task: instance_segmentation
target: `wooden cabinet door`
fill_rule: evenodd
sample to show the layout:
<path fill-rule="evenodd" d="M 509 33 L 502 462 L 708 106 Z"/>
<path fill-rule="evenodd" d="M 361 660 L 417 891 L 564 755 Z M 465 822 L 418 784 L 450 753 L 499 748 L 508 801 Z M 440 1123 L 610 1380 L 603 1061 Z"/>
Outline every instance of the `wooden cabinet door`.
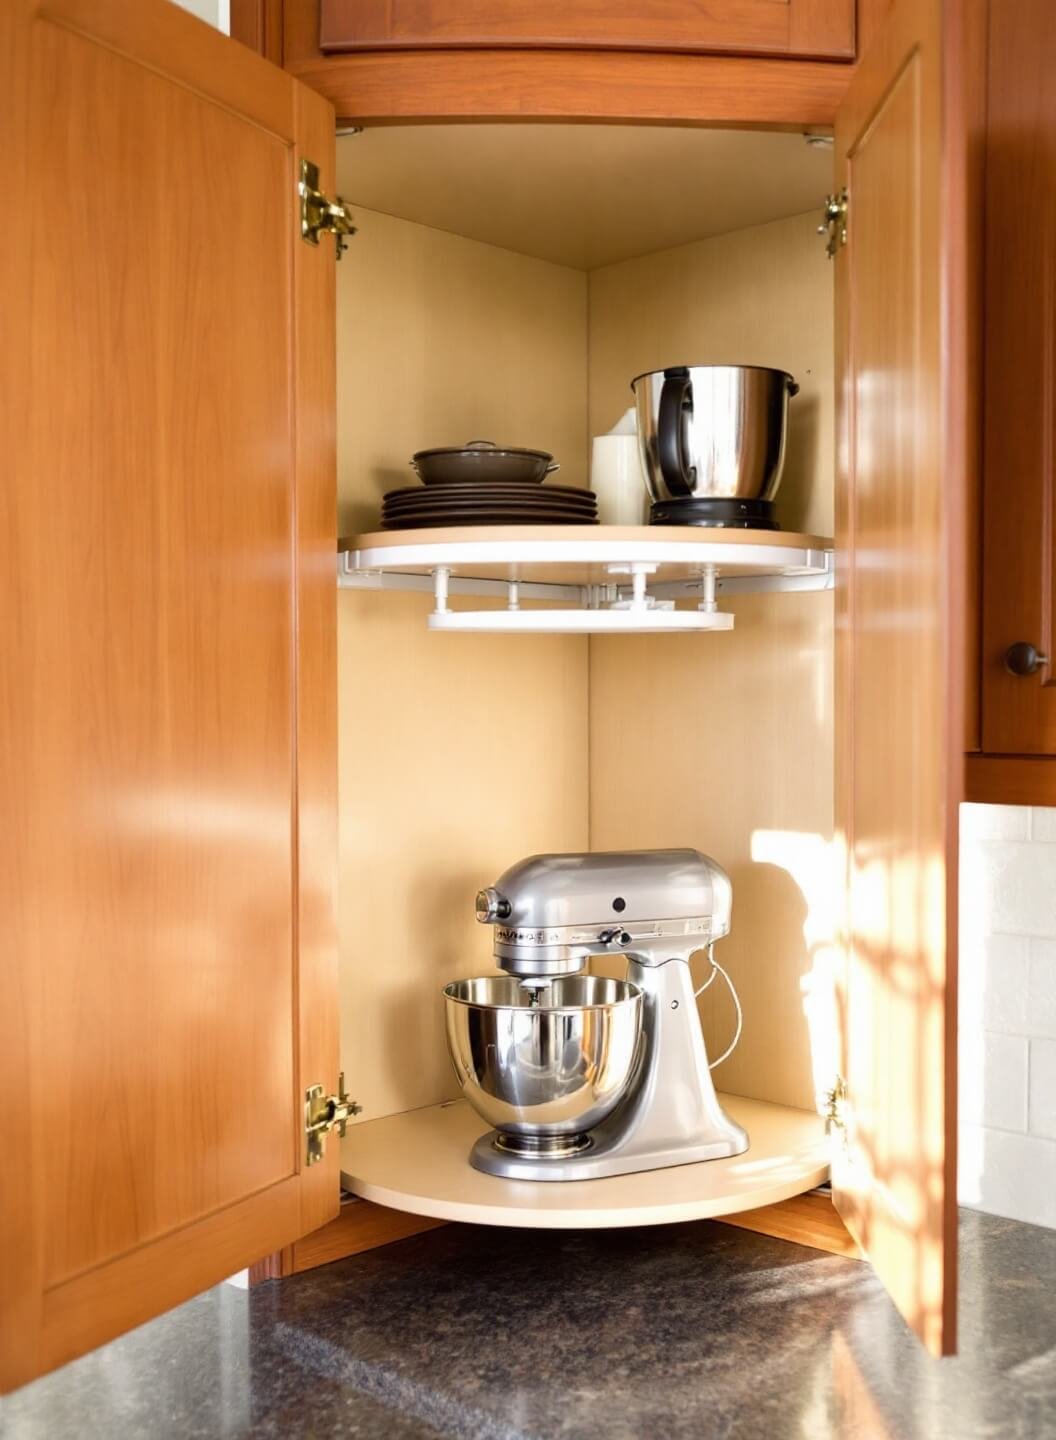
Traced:
<path fill-rule="evenodd" d="M 0 783 L 4 812 L 0 891 L 0 1095 L 4 1176 L 0 1191 L 0 1385 L 10 1389 L 167 1308 L 330 1219 L 339 1208 L 336 1144 L 324 1164 L 305 1170 L 303 1099 L 307 1083 L 336 1083 L 333 249 L 301 242 L 295 192 L 302 151 L 332 180 L 333 120 L 331 107 L 274 67 L 162 0 L 8 0 L 0 9 L 0 145 L 8 207 L 0 247 L 5 314 L 0 448 L 5 466 L 0 532 Z"/>
<path fill-rule="evenodd" d="M 983 565 L 982 746 L 987 753 L 1056 755 L 1056 561 L 1053 556 L 1056 521 L 1056 83 L 1056 28 L 1050 0 L 990 0 L 986 192 L 986 358 Z M 1014 674 L 1005 661 L 1011 647 L 1030 644 L 1043 661 L 1019 651 L 1011 656 Z"/>
<path fill-rule="evenodd" d="M 833 1183 L 837 1207 L 908 1322 L 934 1353 L 954 1349 L 956 1257 L 956 940 L 957 820 L 963 780 L 964 581 L 966 457 L 969 430 L 967 325 L 968 221 L 965 194 L 970 150 L 968 120 L 979 37 L 967 29 L 980 8 L 953 0 L 899 0 L 850 86 L 836 126 L 837 182 L 850 196 L 845 242 L 836 255 L 838 359 L 837 626 L 837 829 L 847 866 L 844 983 L 840 1001 L 846 1096 L 834 1150 Z"/>
<path fill-rule="evenodd" d="M 695 0 L 668 0 L 643 6 L 640 0 L 534 0 L 528 5 L 511 5 L 508 0 L 320 0 L 320 48 L 325 52 L 432 48 L 565 48 L 655 50 L 851 60 L 855 53 L 855 0 Z"/>

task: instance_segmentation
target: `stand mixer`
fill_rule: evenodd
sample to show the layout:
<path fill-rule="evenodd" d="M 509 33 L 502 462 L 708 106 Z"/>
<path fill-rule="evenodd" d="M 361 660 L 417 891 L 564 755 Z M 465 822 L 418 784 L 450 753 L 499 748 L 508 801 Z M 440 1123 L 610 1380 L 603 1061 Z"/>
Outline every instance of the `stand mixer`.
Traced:
<path fill-rule="evenodd" d="M 687 849 L 533 856 L 517 863 L 477 896 L 477 920 L 494 927 L 494 956 L 504 975 L 455 982 L 445 989 L 448 1044 L 464 1096 L 495 1129 L 478 1139 L 469 1157 L 474 1168 L 504 1178 L 544 1181 L 583 1180 L 733 1156 L 748 1149 L 748 1134 L 724 1113 L 715 1094 L 696 1004 L 689 958 L 729 932 L 733 889 L 723 869 L 702 853 Z M 625 981 L 585 974 L 591 956 L 626 956 Z"/>

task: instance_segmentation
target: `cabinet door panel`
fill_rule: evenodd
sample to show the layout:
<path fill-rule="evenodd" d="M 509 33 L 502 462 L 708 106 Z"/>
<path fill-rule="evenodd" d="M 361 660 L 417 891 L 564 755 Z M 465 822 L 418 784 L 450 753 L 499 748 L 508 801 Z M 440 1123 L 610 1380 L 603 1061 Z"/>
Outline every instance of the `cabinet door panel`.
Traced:
<path fill-rule="evenodd" d="M 511 4 L 506 0 L 320 0 L 320 48 L 325 52 L 439 47 L 570 47 L 782 55 L 842 59 L 854 57 L 855 6 L 852 0 L 692 0 L 668 0 L 644 6 L 637 0 L 584 0 L 573 6 L 562 0 L 532 0 L 532 4 Z"/>
<path fill-rule="evenodd" d="M 171 6 L 148 0 L 16 0 L 2 14 L 5 170 L 20 222 L 4 228 L 5 353 L 2 694 L 0 781 L 7 809 L 0 887 L 5 963 L 0 988 L 0 1054 L 6 1173 L 0 1231 L 4 1276 L 0 1378 L 9 1388 L 214 1282 L 337 1213 L 336 1161 L 302 1176 L 303 1090 L 309 1081 L 335 1082 L 333 536 L 333 255 L 301 244 L 294 205 L 296 149 L 304 142 L 324 165 L 333 151 L 331 110 L 280 72 Z"/>
<path fill-rule="evenodd" d="M 951 1351 L 955 1343 L 956 1191 L 955 1003 L 957 814 L 962 788 L 967 354 L 952 338 L 963 333 L 968 266 L 965 239 L 966 116 L 960 90 L 967 76 L 962 12 L 954 0 L 898 4 L 854 79 L 836 123 L 838 180 L 849 192 L 848 240 L 837 258 L 838 372 L 837 824 L 847 862 L 846 967 L 841 999 L 845 1122 L 834 1147 L 833 1182 L 837 1207 L 910 1324 L 933 1352 Z"/>
<path fill-rule="evenodd" d="M 1056 521 L 1056 85 L 1056 38 L 1051 5 L 1044 0 L 991 0 L 990 15 L 986 181 L 986 358 L 983 568 L 983 750 L 990 753 L 1056 755 L 1056 573 L 1053 550 Z M 1012 674 L 1005 665 L 1006 651 L 1024 641 L 1049 658 L 1032 673 Z"/>

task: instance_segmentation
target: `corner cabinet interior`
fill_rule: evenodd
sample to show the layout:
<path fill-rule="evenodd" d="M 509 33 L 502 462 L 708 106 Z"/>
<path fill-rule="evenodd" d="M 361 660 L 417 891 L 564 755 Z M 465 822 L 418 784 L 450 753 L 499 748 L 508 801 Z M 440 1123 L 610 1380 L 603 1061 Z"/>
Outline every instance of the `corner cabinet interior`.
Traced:
<path fill-rule="evenodd" d="M 808 147 L 801 136 L 656 129 L 523 126 L 376 130 L 338 139 L 338 184 L 353 210 L 358 233 L 337 274 L 339 528 L 346 539 L 339 608 L 340 911 L 343 1069 L 363 1110 L 342 1143 L 342 1180 L 356 1194 L 424 1215 L 510 1224 L 640 1224 L 755 1207 L 818 1184 L 828 1169 L 818 1098 L 833 1086 L 838 1052 L 833 996 L 837 877 L 833 822 L 833 281 L 814 203 L 830 189 L 831 149 Z M 461 1100 L 446 1048 L 441 988 L 454 979 L 493 972 L 490 931 L 474 923 L 473 895 L 530 853 L 691 846 L 715 857 L 734 881 L 733 930 L 717 951 L 740 992 L 746 1018 L 742 1042 L 715 1078 L 752 1117 L 753 1149 L 746 1157 L 613 1180 L 530 1186 L 499 1181 L 469 1168 L 469 1145 L 486 1127 Z M 550 610 L 568 603 L 522 594 L 552 573 L 567 586 L 602 578 L 605 554 L 651 553 L 649 528 L 536 529 L 498 530 L 378 532 L 383 494 L 413 482 L 412 453 L 477 437 L 552 451 L 567 485 L 589 485 L 591 437 L 609 431 L 629 408 L 634 375 L 681 361 L 776 366 L 797 378 L 776 532 L 662 531 L 675 560 L 654 579 L 694 574 L 694 548 L 718 559 L 719 605 L 734 629 L 717 633 L 545 634 Z M 439 558 L 451 564 L 450 614 L 507 617 L 505 596 L 465 598 L 455 585 L 520 576 L 519 631 L 436 634 L 431 572 Z M 723 588 L 746 544 L 812 572 L 812 588 Z M 674 218 L 647 200 L 627 226 L 609 225 L 629 187 L 663 190 L 697 172 L 700 190 Z M 713 986 L 699 1002 L 710 1054 L 722 1054 L 734 1030 L 733 1005 Z M 579 553 L 579 563 L 531 562 L 550 543 Z M 691 619 L 700 597 L 686 594 L 673 613 Z M 718 196 L 718 175 L 747 177 Z M 617 960 L 593 968 L 622 976 Z"/>
<path fill-rule="evenodd" d="M 4 272 L 17 303 L 12 378 L 5 672 L 19 700 L 0 752 L 18 846 L 11 846 L 0 1097 L 26 1181 L 3 1194 L 0 1386 L 20 1384 L 332 1220 L 341 1187 L 418 1215 L 517 1225 L 645 1224 L 746 1210 L 815 1186 L 829 1171 L 823 1107 L 860 1163 L 833 1174 L 840 1212 L 913 1326 L 934 1350 L 953 1346 L 953 869 L 959 777 L 965 415 L 963 160 L 946 153 L 968 125 L 935 46 L 962 8 L 935 0 L 900 5 L 849 85 L 833 151 L 796 133 L 654 125 L 375 125 L 333 143 L 334 113 L 295 80 L 161 0 L 19 0 L 0 9 L 2 134 L 28 221 L 3 236 Z M 732 931 L 717 947 L 744 1005 L 742 1042 L 715 1073 L 726 1107 L 753 1139 L 747 1155 L 616 1178 L 532 1187 L 472 1171 L 468 1144 L 487 1127 L 461 1102 L 445 1046 L 442 987 L 495 968 L 472 897 L 529 854 L 675 847 L 712 855 L 733 881 Z M 621 420 L 637 374 L 687 363 L 774 366 L 797 379 L 775 532 L 699 533 L 642 525 L 505 537 L 498 531 L 378 532 L 384 494 L 412 483 L 414 451 L 481 438 L 553 452 L 568 486 L 589 487 L 591 441 Z M 294 194 L 302 159 L 351 205 L 357 231 L 336 268 L 332 242 L 302 244 Z M 305 1091 L 337 1084 L 337 1008 L 344 1081 L 361 1112 L 307 1156 Z M 202 148 L 235 164 L 244 198 L 222 246 L 200 180 Z M 699 999 L 709 1054 L 725 1051 L 737 1019 L 719 985 Z M 146 206 L 132 242 L 119 204 L 144 178 L 187 203 Z M 816 226 L 835 181 L 852 191 L 829 258 Z M 46 218 L 55 192 L 82 221 L 73 251 Z M 850 7 L 742 5 L 768 23 Z M 611 119 L 625 95 L 612 84 L 576 95 Z M 775 121 L 755 93 L 738 94 L 734 120 Z M 252 1127 L 232 1100 L 249 1078 L 259 1103 Z M 335 308 L 338 518 L 333 518 Z M 692 105 L 711 102 L 693 70 Z M 56 558 L 55 533 L 80 540 Z"/>
<path fill-rule="evenodd" d="M 953 1347 L 954 1273 L 949 985 L 953 971 L 947 862 L 960 783 L 960 706 L 945 704 L 961 658 L 948 603 L 962 545 L 962 455 L 942 413 L 963 381 L 940 364 L 939 222 L 924 202 L 944 158 L 928 148 L 941 93 L 932 48 L 940 7 L 927 5 L 916 18 L 927 33 L 906 92 L 888 85 L 915 50 L 901 30 L 852 88 L 840 121 L 861 182 L 862 221 L 844 212 L 828 259 L 816 203 L 833 189 L 833 153 L 792 134 L 552 126 L 371 129 L 339 140 L 338 175 L 360 230 L 338 280 L 339 524 L 342 536 L 339 656 L 342 1055 L 363 1110 L 342 1141 L 342 1181 L 352 1193 L 425 1216 L 525 1226 L 642 1224 L 750 1209 L 813 1186 L 828 1169 L 824 1106 L 856 1163 L 839 1171 L 838 1206 L 913 1326 L 934 1351 Z M 452 980 L 493 971 L 489 933 L 476 926 L 470 898 L 516 859 L 534 852 L 660 848 L 688 846 L 714 856 L 733 879 L 733 928 L 718 950 L 743 999 L 744 1038 L 716 1075 L 725 1103 L 759 1139 L 747 1156 L 614 1179 L 533 1187 L 480 1175 L 466 1151 L 485 1126 L 460 1098 L 446 1050 L 441 989 Z M 731 558 L 746 536 L 607 529 L 537 539 L 494 531 L 378 531 L 383 494 L 408 483 L 413 452 L 481 437 L 554 452 L 570 485 L 590 484 L 590 438 L 609 431 L 629 407 L 634 375 L 682 363 L 743 363 L 787 369 L 798 380 L 773 544 L 796 546 L 796 565 L 737 570 Z M 509 581 L 596 585 L 612 544 L 639 558 L 663 540 L 705 547 L 732 630 L 680 634 L 547 623 L 547 591 L 503 597 Z M 890 204 L 907 205 L 906 275 L 893 275 L 874 219 Z M 930 738 L 923 749 L 877 703 L 906 658 L 906 699 Z M 724 1051 L 736 1023 L 730 1002 L 714 986 L 699 1001 L 709 1053 Z M 833 534 L 845 634 L 839 713 L 834 702 Z M 841 418 L 840 514 L 836 513 L 836 355 L 850 380 Z M 903 1103 L 921 1107 L 899 1149 L 896 1114 L 879 1091 L 886 1079 Z M 670 552 L 674 615 L 700 607 Z M 937 447 L 950 445 L 949 500 L 939 503 Z M 912 1057 L 896 1055 L 896 1014 L 915 1036 Z M 834 826 L 834 772 L 854 789 Z M 898 377 L 882 394 L 865 383 L 870 372 Z M 874 103 L 879 129 L 854 130 Z M 893 1081 L 905 1063 L 927 1083 Z M 898 173 L 918 189 L 887 195 Z"/>

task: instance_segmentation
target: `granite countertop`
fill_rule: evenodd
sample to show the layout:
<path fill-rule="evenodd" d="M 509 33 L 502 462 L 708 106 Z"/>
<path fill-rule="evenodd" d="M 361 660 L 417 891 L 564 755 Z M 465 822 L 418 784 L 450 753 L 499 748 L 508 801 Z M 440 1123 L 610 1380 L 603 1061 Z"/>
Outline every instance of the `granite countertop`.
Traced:
<path fill-rule="evenodd" d="M 249 1292 L 224 1285 L 2 1402 L 0 1431 L 12 1440 L 56 1440 L 60 1437 L 329 1437 L 464 1437 L 468 1440 L 786 1440 L 844 1439 L 1042 1440 L 1056 1434 L 1056 1232 L 965 1211 L 961 1221 L 961 1352 L 955 1359 L 931 1361 L 905 1328 L 868 1266 L 711 1221 L 631 1230 L 532 1232 L 452 1225 Z"/>

